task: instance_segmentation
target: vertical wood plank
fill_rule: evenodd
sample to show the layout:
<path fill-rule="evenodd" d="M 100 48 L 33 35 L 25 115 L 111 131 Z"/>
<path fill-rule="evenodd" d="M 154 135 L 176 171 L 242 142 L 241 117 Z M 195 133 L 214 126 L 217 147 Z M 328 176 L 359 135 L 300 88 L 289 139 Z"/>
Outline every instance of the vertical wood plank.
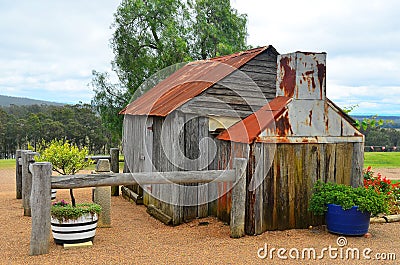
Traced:
<path fill-rule="evenodd" d="M 326 182 L 335 183 L 336 181 L 336 176 L 335 172 L 336 164 L 336 144 L 327 144 L 326 147 L 326 156 L 325 160 L 326 168 Z"/>
<path fill-rule="evenodd" d="M 218 183 L 218 188 L 217 211 L 217 217 L 221 220 L 227 222 L 229 222 L 230 216 L 229 218 L 228 209 L 228 199 L 227 195 L 228 189 L 228 185 L 225 181 L 224 183 Z M 224 141 L 220 141 L 220 148 L 218 154 L 218 168 L 216 168 L 220 170 L 229 169 L 229 165 L 231 158 L 231 143 Z"/>
<path fill-rule="evenodd" d="M 254 217 L 254 230 L 256 235 L 263 233 L 264 213 L 263 207 L 264 205 L 263 197 L 264 191 L 264 168 L 265 168 L 264 164 L 265 162 L 264 149 L 260 143 L 255 143 L 253 146 L 254 150 L 254 154 L 256 165 L 255 163 L 255 168 L 252 168 L 254 171 L 253 179 L 252 180 L 254 184 L 249 186 L 249 189 L 254 189 L 255 194 Z"/>
<path fill-rule="evenodd" d="M 265 178 L 263 184 L 263 222 L 261 230 L 263 231 L 270 230 L 274 230 L 273 223 L 274 196 L 273 191 L 274 185 L 273 181 L 274 175 L 274 166 L 273 166 L 276 148 L 276 144 L 263 144 L 264 154 L 265 158 L 264 159 L 264 167 L 263 172 L 264 170 Z"/>
<path fill-rule="evenodd" d="M 288 193 L 288 164 L 289 162 L 286 157 L 288 151 L 289 145 L 287 144 L 281 144 L 282 151 L 278 153 L 279 165 L 279 172 L 277 176 L 279 178 L 277 181 L 278 196 L 279 200 L 277 209 L 278 223 L 278 230 L 285 230 L 288 225 L 289 206 L 288 203 L 289 198 Z"/>
<path fill-rule="evenodd" d="M 245 212 L 246 216 L 245 227 L 245 233 L 249 235 L 255 235 L 255 211 L 256 195 L 256 191 L 251 189 L 250 186 L 254 177 L 255 171 L 256 158 L 255 155 L 255 143 L 254 143 L 250 145 L 250 151 L 247 170 L 246 173 L 246 207 Z"/>
<path fill-rule="evenodd" d="M 353 146 L 352 168 L 351 177 L 351 185 L 354 187 L 362 186 L 363 184 L 363 178 L 362 173 L 364 165 L 364 143 L 354 143 Z"/>
<path fill-rule="evenodd" d="M 200 147 L 199 145 L 200 153 L 199 170 L 207 170 L 209 166 L 207 166 L 209 158 L 208 156 L 209 152 L 209 148 L 208 141 L 202 140 L 209 136 L 208 133 L 209 133 L 208 126 L 208 117 L 198 117 L 199 127 L 199 141 Z M 199 218 L 206 217 L 208 216 L 208 200 L 209 202 L 208 194 L 208 190 L 209 184 L 198 184 L 198 210 L 197 214 Z"/>
<path fill-rule="evenodd" d="M 336 171 L 336 183 L 343 184 L 345 183 L 345 176 L 346 154 L 345 155 L 346 149 L 346 144 L 342 143 L 338 143 L 336 146 L 337 150 L 336 151 L 336 163 L 335 167 Z"/>
<path fill-rule="evenodd" d="M 296 145 L 288 145 L 288 148 L 286 153 L 286 157 L 288 164 L 287 181 L 288 203 L 288 228 L 296 228 L 295 223 L 295 212 L 299 210 L 295 208 L 295 198 L 296 200 L 295 185 L 298 185 L 295 181 L 295 170 L 296 170 L 294 161 L 295 161 L 295 150 Z"/>
<path fill-rule="evenodd" d="M 185 164 L 185 170 L 199 170 L 198 159 L 200 155 L 199 142 L 199 122 L 198 118 L 191 115 L 186 115 L 186 121 L 184 127 L 184 141 L 183 146 L 184 154 L 186 158 L 188 163 Z M 197 184 L 189 184 L 185 185 L 182 185 L 183 198 L 185 206 L 183 208 L 183 218 L 185 222 L 197 218 L 197 206 L 187 206 L 190 205 L 196 205 L 197 203 L 198 195 Z"/>
<path fill-rule="evenodd" d="M 345 150 L 343 154 L 344 158 L 343 169 L 343 184 L 347 185 L 351 185 L 352 178 L 353 150 L 353 144 L 351 143 L 344 143 L 343 145 L 343 149 Z"/>
<path fill-rule="evenodd" d="M 307 210 L 308 206 L 307 187 L 307 185 L 303 184 L 307 182 L 306 177 L 308 177 L 304 175 L 304 165 L 305 161 L 304 156 L 304 145 L 299 144 L 294 146 L 294 179 L 295 185 L 294 183 L 295 200 L 294 205 L 296 210 L 295 213 L 295 224 L 296 228 L 305 226 L 308 219 Z"/>

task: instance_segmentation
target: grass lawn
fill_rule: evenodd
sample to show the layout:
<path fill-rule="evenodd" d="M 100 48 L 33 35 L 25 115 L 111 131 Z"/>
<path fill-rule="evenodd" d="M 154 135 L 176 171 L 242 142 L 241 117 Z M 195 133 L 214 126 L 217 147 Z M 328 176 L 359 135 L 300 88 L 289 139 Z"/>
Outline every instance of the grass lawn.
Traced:
<path fill-rule="evenodd" d="M 15 168 L 15 159 L 0 159 L 0 169 L 4 169 Z"/>
<path fill-rule="evenodd" d="M 15 159 L 0 159 L 0 169 L 10 169 L 14 168 L 15 170 Z M 93 164 L 86 168 L 88 170 L 94 171 L 95 169 L 95 165 Z M 123 171 L 124 163 L 125 162 L 119 162 L 120 170 L 121 173 Z M 122 157 L 123 159 L 123 156 Z"/>
<path fill-rule="evenodd" d="M 400 168 L 400 152 L 365 152 L 364 155 L 365 160 L 364 161 L 364 167 L 366 167 L 370 166 L 373 168 Z"/>
<path fill-rule="evenodd" d="M 365 167 L 370 166 L 373 168 L 400 168 L 400 152 L 365 152 L 364 155 L 365 159 L 364 164 Z M 15 168 L 15 159 L 0 159 L 0 169 L 11 168 Z M 95 165 L 91 165 L 88 169 L 93 171 L 95 169 Z M 123 162 L 120 162 L 121 173 L 123 166 Z"/>

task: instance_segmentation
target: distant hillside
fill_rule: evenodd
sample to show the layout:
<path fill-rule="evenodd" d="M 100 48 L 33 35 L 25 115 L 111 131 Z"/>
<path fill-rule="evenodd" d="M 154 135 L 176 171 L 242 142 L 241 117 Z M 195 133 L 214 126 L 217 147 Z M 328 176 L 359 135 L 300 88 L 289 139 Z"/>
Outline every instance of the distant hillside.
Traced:
<path fill-rule="evenodd" d="M 22 106 L 27 105 L 43 105 L 41 104 L 48 105 L 57 105 L 61 106 L 66 104 L 47 101 L 30 99 L 29 98 L 15 97 L 6 96 L 0 95 L 0 107 L 7 107 L 13 104 L 14 105 Z"/>

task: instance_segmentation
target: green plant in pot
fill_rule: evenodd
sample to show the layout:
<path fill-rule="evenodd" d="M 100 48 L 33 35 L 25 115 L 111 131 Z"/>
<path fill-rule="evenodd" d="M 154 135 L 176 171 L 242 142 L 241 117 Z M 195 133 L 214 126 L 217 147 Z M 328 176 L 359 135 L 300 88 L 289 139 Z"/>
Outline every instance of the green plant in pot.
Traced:
<path fill-rule="evenodd" d="M 388 210 L 388 202 L 386 194 L 378 192 L 372 188 L 359 187 L 355 188 L 344 184 L 324 183 L 318 180 L 314 186 L 313 193 L 309 205 L 309 210 L 313 212 L 316 215 L 321 215 L 325 214 L 325 218 L 328 231 L 339 234 L 350 235 L 362 235 L 368 232 L 370 216 L 379 214 L 380 213 L 386 213 Z"/>
<path fill-rule="evenodd" d="M 94 203 L 84 203 L 76 204 L 75 198 L 73 193 L 73 189 L 70 189 L 71 204 L 63 201 L 53 203 L 51 210 L 51 222 L 53 237 L 57 244 L 74 243 L 79 243 L 93 240 L 95 234 L 95 230 L 97 226 L 98 215 L 101 211 L 101 206 Z M 88 148 L 79 148 L 75 145 L 70 144 L 68 141 L 54 140 L 40 151 L 40 156 L 35 159 L 37 161 L 46 161 L 51 162 L 54 171 L 62 175 L 74 175 L 80 170 L 85 168 L 94 162 L 87 160 L 88 152 Z M 74 227 L 74 233 L 71 232 L 71 227 Z"/>

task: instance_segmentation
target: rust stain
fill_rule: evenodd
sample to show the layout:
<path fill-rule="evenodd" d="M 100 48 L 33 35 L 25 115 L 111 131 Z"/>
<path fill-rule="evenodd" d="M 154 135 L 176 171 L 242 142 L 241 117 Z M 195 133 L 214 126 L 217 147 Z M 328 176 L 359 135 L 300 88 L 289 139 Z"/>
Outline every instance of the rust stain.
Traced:
<path fill-rule="evenodd" d="M 312 75 L 314 72 L 314 70 L 308 70 L 310 71 L 306 71 L 305 74 L 306 75 Z"/>
<path fill-rule="evenodd" d="M 288 112 L 287 112 L 279 118 L 276 122 L 275 127 L 276 125 L 276 134 L 279 136 L 287 136 L 294 133 L 293 132 L 290 122 L 288 114 Z"/>
<path fill-rule="evenodd" d="M 295 88 L 296 80 L 296 73 L 295 69 L 291 68 L 289 64 L 290 62 L 290 58 L 288 57 L 284 57 L 280 59 L 280 64 L 281 72 L 283 68 L 283 70 L 284 74 L 281 81 L 280 86 L 280 88 L 284 91 L 284 95 L 288 97 L 293 97 Z"/>
<path fill-rule="evenodd" d="M 309 126 L 312 126 L 312 118 L 313 112 L 311 109 L 309 112 Z"/>
<path fill-rule="evenodd" d="M 319 84 L 320 88 L 320 99 L 322 99 L 323 95 L 323 82 L 325 78 L 326 74 L 326 65 L 324 64 L 317 63 L 318 75 Z"/>
<path fill-rule="evenodd" d="M 271 46 L 266 46 L 225 56 L 218 57 L 206 60 L 191 62 L 181 68 L 156 85 L 146 93 L 125 107 L 119 114 L 142 115 L 167 116 L 171 112 L 213 85 L 236 70 L 261 53 L 269 49 L 276 50 Z"/>
<path fill-rule="evenodd" d="M 324 109 L 325 126 L 325 130 L 328 135 L 329 135 L 329 115 L 328 117 L 329 111 L 329 107 L 327 103 L 328 102 L 325 102 Z"/>
<path fill-rule="evenodd" d="M 315 90 L 316 86 L 314 77 L 313 72 L 314 74 L 314 70 L 309 70 L 311 71 L 306 71 L 305 74 L 307 76 L 311 76 L 311 78 L 309 78 L 308 81 L 308 85 L 309 83 L 308 87 L 310 88 L 310 79 L 311 79 L 311 86 L 313 93 Z"/>

